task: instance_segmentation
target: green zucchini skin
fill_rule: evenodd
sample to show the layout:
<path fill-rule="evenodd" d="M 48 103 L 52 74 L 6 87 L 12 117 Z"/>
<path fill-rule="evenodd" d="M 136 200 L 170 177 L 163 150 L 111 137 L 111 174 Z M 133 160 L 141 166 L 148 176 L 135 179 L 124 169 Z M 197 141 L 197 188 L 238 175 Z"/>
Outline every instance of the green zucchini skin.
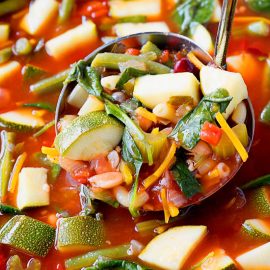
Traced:
<path fill-rule="evenodd" d="M 15 215 L 22 214 L 22 213 L 23 212 L 18 209 L 14 207 L 4 204 L 0 204 L 0 213 L 5 214 Z"/>
<path fill-rule="evenodd" d="M 88 249 L 94 247 L 99 247 L 104 243 L 105 239 L 105 235 L 103 222 L 94 218 L 91 216 L 76 216 L 74 217 L 62 218 L 58 221 L 57 234 L 57 239 L 56 243 L 57 247 L 60 251 L 71 250 L 84 249 Z"/>
<path fill-rule="evenodd" d="M 12 218 L 1 228 L 0 233 L 0 243 L 9 246 L 22 252 L 30 255 L 35 256 L 45 257 L 54 243 L 55 237 L 55 229 L 48 225 L 42 222 L 24 215 L 17 215 Z"/>

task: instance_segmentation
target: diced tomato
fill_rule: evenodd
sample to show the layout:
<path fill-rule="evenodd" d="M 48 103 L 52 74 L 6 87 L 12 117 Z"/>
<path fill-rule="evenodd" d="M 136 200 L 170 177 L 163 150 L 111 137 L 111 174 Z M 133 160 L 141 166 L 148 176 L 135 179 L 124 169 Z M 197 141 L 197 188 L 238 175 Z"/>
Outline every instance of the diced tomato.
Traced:
<path fill-rule="evenodd" d="M 107 8 L 103 8 L 103 9 L 98 10 L 91 13 L 91 17 L 92 19 L 96 19 L 101 18 L 108 15 L 108 10 Z"/>
<path fill-rule="evenodd" d="M 9 105 L 11 100 L 10 90 L 4 88 L 0 88 L 0 108 L 4 108 L 4 107 Z"/>
<path fill-rule="evenodd" d="M 215 125 L 211 123 L 207 122 L 206 121 L 202 127 L 200 134 L 200 139 L 212 145 L 217 145 L 221 138 L 222 134 L 222 129 L 221 129 Z"/>
<path fill-rule="evenodd" d="M 95 174 L 94 170 L 93 170 L 89 167 L 81 167 L 83 168 L 78 168 L 78 169 L 73 171 L 71 175 L 73 179 L 82 184 L 86 184 L 88 182 L 88 178 L 94 175 Z"/>
<path fill-rule="evenodd" d="M 131 55 L 136 55 L 136 56 L 140 54 L 140 50 L 133 48 L 128 48 L 125 53 Z"/>
<path fill-rule="evenodd" d="M 86 3 L 85 3 L 80 10 L 80 13 L 85 16 L 89 16 L 93 18 L 98 18 L 104 16 L 108 14 L 107 1 L 90 1 Z"/>
<path fill-rule="evenodd" d="M 170 55 L 169 50 L 164 50 L 159 58 L 159 62 L 162 63 L 167 63 L 169 60 Z"/>

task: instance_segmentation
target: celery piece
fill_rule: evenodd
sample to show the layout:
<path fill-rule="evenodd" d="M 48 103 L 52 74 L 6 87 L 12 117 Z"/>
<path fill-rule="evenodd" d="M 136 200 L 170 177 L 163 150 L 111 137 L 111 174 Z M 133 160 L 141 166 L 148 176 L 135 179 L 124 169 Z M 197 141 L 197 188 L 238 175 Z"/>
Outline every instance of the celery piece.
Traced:
<path fill-rule="evenodd" d="M 68 20 L 70 16 L 75 3 L 75 1 L 73 0 L 63 0 L 59 9 L 59 16 L 58 21 L 59 23 L 63 23 L 67 21 Z"/>
<path fill-rule="evenodd" d="M 18 255 L 14 255 L 10 257 L 9 258 L 6 264 L 6 270 L 15 270 L 13 269 L 20 270 L 24 270 L 23 266 L 22 268 L 22 263 L 19 256 Z"/>
<path fill-rule="evenodd" d="M 155 52 L 157 56 L 159 56 L 163 53 L 162 52 L 155 44 L 150 41 L 148 41 L 142 46 L 141 51 L 141 53 Z"/>
<path fill-rule="evenodd" d="M 15 0 L 17 1 L 11 0 L 8 0 L 0 2 L 0 17 L 7 14 L 18 11 L 19 10 L 23 8 L 27 3 L 27 1 L 25 0 Z"/>
<path fill-rule="evenodd" d="M 261 113 L 260 117 L 260 121 L 266 124 L 270 124 L 270 101 L 264 108 L 262 112 Z"/>
<path fill-rule="evenodd" d="M 94 67 L 103 67 L 111 69 L 119 69 L 119 63 L 125 62 L 133 60 L 145 63 L 146 66 L 150 73 L 157 74 L 161 74 L 170 73 L 170 68 L 166 66 L 156 62 L 149 60 L 148 56 L 147 55 L 141 56 L 137 56 L 125 54 L 109 53 L 98 53 L 92 62 L 91 66 Z"/>
<path fill-rule="evenodd" d="M 27 38 L 21 38 L 17 40 L 14 47 L 13 48 L 15 54 L 18 55 L 27 55 L 31 53 L 33 48 L 30 42 Z"/>
<path fill-rule="evenodd" d="M 0 183 L 1 187 L 0 192 L 0 201 L 4 198 L 7 192 L 8 182 L 10 177 L 10 173 L 11 173 L 13 163 L 12 158 L 13 160 L 12 153 L 13 147 L 15 139 L 15 133 L 9 132 L 8 132 L 4 130 L 1 133 L 1 140 L 2 144 L 1 144 L 0 165 Z"/>
<path fill-rule="evenodd" d="M 67 69 L 53 76 L 42 80 L 34 84 L 30 85 L 30 92 L 34 93 L 39 95 L 49 93 L 51 92 L 60 90 L 62 87 L 64 82 L 68 75 L 70 70 L 68 69 Z"/>
<path fill-rule="evenodd" d="M 254 22 L 248 25 L 247 29 L 250 34 L 260 36 L 267 37 L 269 35 L 270 29 L 269 25 L 266 22 L 262 21 L 257 21 L 259 22 Z"/>
<path fill-rule="evenodd" d="M 98 257 L 102 256 L 111 258 L 116 259 L 120 258 L 124 258 L 128 256 L 128 251 L 131 245 L 127 244 L 126 244 L 118 246 L 114 247 L 105 249 L 93 251 L 86 253 L 86 254 L 71 258 L 65 261 L 65 268 L 68 270 L 72 270 L 81 269 L 82 267 L 86 267 L 93 264 L 98 258 Z"/>
<path fill-rule="evenodd" d="M 140 222 L 136 224 L 135 228 L 137 232 L 141 233 L 148 232 L 153 232 L 154 229 L 160 226 L 165 224 L 165 222 L 164 220 L 152 219 L 154 220 L 149 220 Z"/>
<path fill-rule="evenodd" d="M 5 48 L 1 50 L 0 51 L 0 64 L 2 64 L 8 61 L 12 55 L 12 51 L 11 47 L 7 47 L 9 48 Z"/>

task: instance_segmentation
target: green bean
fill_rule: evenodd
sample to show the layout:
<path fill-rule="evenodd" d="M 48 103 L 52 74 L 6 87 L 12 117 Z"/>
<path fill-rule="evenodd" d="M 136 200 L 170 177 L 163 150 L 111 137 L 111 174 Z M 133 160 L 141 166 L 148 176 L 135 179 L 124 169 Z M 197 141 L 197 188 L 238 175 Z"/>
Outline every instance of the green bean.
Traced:
<path fill-rule="evenodd" d="M 59 17 L 58 21 L 59 23 L 63 23 L 67 21 L 69 18 L 71 14 L 72 10 L 74 6 L 75 1 L 73 0 L 63 0 L 59 10 Z"/>
<path fill-rule="evenodd" d="M 46 124 L 38 131 L 34 134 L 33 133 L 33 137 L 38 137 L 44 133 L 55 124 L 55 120 L 52 120 L 52 121 Z"/>
<path fill-rule="evenodd" d="M 8 132 L 4 130 L 1 133 L 1 141 L 2 143 L 1 148 L 0 169 L 0 184 L 1 188 L 0 191 L 0 195 L 1 201 L 5 196 L 7 191 L 8 183 L 13 164 L 12 158 L 13 160 L 12 151 L 15 139 L 15 133 L 11 132 Z"/>
<path fill-rule="evenodd" d="M 14 53 L 17 55 L 27 55 L 31 53 L 33 48 L 30 42 L 27 38 L 21 38 L 17 40 L 14 47 Z"/>
<path fill-rule="evenodd" d="M 149 60 L 147 54 L 142 56 L 137 56 L 125 54 L 109 53 L 98 53 L 92 62 L 91 66 L 94 67 L 105 67 L 111 69 L 119 69 L 119 63 L 125 62 L 133 60 L 145 63 L 150 73 L 159 74 L 170 73 L 170 68 L 166 66 L 156 62 Z"/>
<path fill-rule="evenodd" d="M 7 47 L 9 48 L 5 48 L 1 50 L 0 51 L 0 64 L 2 64 L 8 61 L 12 55 L 12 51 L 11 47 Z"/>
<path fill-rule="evenodd" d="M 7 1 L 0 2 L 0 16 L 1 16 L 17 11 L 21 9 L 26 5 L 27 1 L 25 0 L 5 0 Z"/>
<path fill-rule="evenodd" d="M 122 245 L 110 248 L 99 250 L 89 252 L 83 255 L 78 256 L 73 258 L 71 258 L 65 261 L 65 266 L 67 270 L 71 270 L 80 269 L 87 266 L 91 265 L 101 256 L 107 257 L 115 259 L 124 258 L 128 256 L 128 251 L 130 247 L 130 244 L 124 244 L 126 245 Z"/>
<path fill-rule="evenodd" d="M 53 76 L 42 80 L 34 84 L 30 85 L 30 92 L 34 93 L 39 95 L 49 93 L 55 91 L 57 91 L 61 89 L 63 85 L 63 83 L 67 77 L 70 70 L 68 69 L 69 70 L 65 70 Z"/>

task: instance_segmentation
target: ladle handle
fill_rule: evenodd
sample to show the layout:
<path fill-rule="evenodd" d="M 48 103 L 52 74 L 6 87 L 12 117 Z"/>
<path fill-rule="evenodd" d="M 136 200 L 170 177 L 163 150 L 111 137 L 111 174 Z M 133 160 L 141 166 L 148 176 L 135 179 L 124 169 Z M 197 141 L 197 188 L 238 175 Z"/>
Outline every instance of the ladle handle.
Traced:
<path fill-rule="evenodd" d="M 223 2 L 221 19 L 219 24 L 218 29 L 215 46 L 215 50 L 214 57 L 215 63 L 223 68 L 225 68 L 226 64 L 226 58 L 231 29 L 234 16 L 237 0 L 224 0 Z"/>

